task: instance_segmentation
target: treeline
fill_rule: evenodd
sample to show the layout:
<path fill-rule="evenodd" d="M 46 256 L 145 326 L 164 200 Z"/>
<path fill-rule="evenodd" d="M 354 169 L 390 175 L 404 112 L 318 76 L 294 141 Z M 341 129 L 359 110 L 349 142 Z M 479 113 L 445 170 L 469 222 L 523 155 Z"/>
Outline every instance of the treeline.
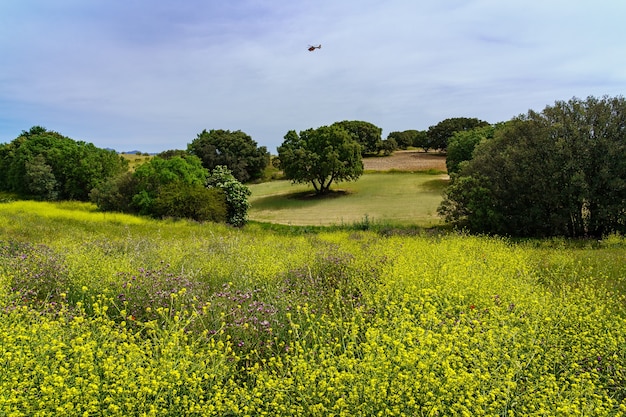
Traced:
<path fill-rule="evenodd" d="M 602 237 L 612 233 L 626 234 L 626 102 L 623 97 L 613 98 L 606 96 L 601 98 L 590 97 L 585 100 L 574 98 L 568 101 L 559 101 L 540 112 L 530 111 L 505 123 L 464 132 L 457 132 L 449 139 L 447 160 L 452 182 L 445 193 L 439 212 L 448 222 L 472 232 L 525 237 L 565 236 L 570 237 Z"/>
<path fill-rule="evenodd" d="M 602 237 L 611 233 L 626 234 L 626 102 L 623 97 L 572 99 L 567 102 L 559 101 L 540 112 L 530 111 L 509 121 L 493 124 L 474 118 L 449 118 L 422 131 L 412 130 L 392 132 L 383 141 L 382 129 L 366 121 L 343 121 L 298 133 L 289 130 L 276 158 L 272 158 L 267 150 L 242 131 L 204 130 L 183 150 L 166 150 L 131 171 L 126 160 L 117 154 L 36 126 L 0 148 L 0 189 L 26 197 L 48 200 L 72 199 L 94 201 L 101 210 L 129 212 L 160 217 L 186 217 L 199 220 L 224 221 L 239 226 L 245 224 L 250 191 L 243 183 L 261 180 L 271 160 L 293 182 L 310 182 L 320 194 L 328 190 L 332 181 L 357 179 L 363 172 L 362 157 L 413 147 L 447 152 L 446 164 L 451 179 L 438 212 L 448 223 L 471 232 L 526 237 Z"/>
<path fill-rule="evenodd" d="M 225 167 L 237 182 L 242 183 L 261 180 L 272 159 L 265 146 L 260 146 L 248 135 L 241 131 L 217 130 L 204 130 L 183 150 L 167 150 L 152 158 L 146 166 L 131 172 L 127 160 L 114 151 L 97 148 L 93 144 L 74 140 L 40 126 L 35 126 L 23 132 L 12 142 L 0 145 L 0 190 L 16 194 L 21 197 L 45 200 L 93 200 L 101 210 L 114 210 L 159 216 L 177 213 L 182 217 L 190 217 L 202 220 L 221 218 L 220 198 L 212 195 L 210 207 L 196 207 L 191 203 L 207 192 L 196 187 L 200 184 L 206 184 L 211 172 L 219 167 Z M 387 139 L 382 140 L 382 129 L 369 122 L 344 120 L 333 124 L 333 130 L 343 132 L 342 141 L 354 143 L 359 156 L 392 153 L 395 149 L 417 146 L 427 150 L 433 148 L 446 150 L 445 136 L 453 128 L 457 130 L 474 127 L 478 120 L 457 118 L 444 121 L 426 131 L 391 132 Z M 335 152 L 331 149 L 322 155 L 314 155 L 323 159 Z M 180 203 L 180 209 L 174 209 L 175 200 Z M 167 196 L 169 200 L 167 204 L 162 200 Z M 359 161 L 353 161 L 358 167 Z"/>
<path fill-rule="evenodd" d="M 216 158 L 210 158 L 211 152 L 201 152 L 190 145 L 188 151 L 178 150 L 164 152 L 150 159 L 133 170 L 129 170 L 128 161 L 114 151 L 97 148 L 92 144 L 74 140 L 36 125 L 8 144 L 0 145 L 0 190 L 15 194 L 22 198 L 32 198 L 42 200 L 68 200 L 93 201 L 100 210 L 131 213 L 159 217 L 188 218 L 200 221 L 226 222 L 235 226 L 242 226 L 247 219 L 249 189 L 238 180 L 226 165 L 231 163 L 240 178 L 250 179 L 258 177 L 270 159 L 265 148 L 260 148 L 246 135 L 239 132 L 217 131 L 201 133 L 193 144 L 198 146 L 208 136 L 215 136 L 225 143 L 222 152 L 214 147 Z M 255 165 L 235 154 L 247 146 L 249 151 L 243 156 L 259 160 Z"/>
<path fill-rule="evenodd" d="M 443 151 L 447 151 L 448 147 L 448 142 L 454 133 L 468 131 L 481 127 L 489 126 L 488 122 L 476 118 L 458 117 L 443 120 L 436 124 L 431 126 L 426 130 L 414 130 L 396 131 L 389 133 L 387 140 L 389 143 L 385 147 L 393 150 L 400 149 L 406 149 L 410 147 L 420 148 L 427 152 L 430 150 Z"/>
<path fill-rule="evenodd" d="M 90 191 L 106 178 L 116 176 L 128 170 L 128 163 L 113 151 L 104 150 L 96 147 L 92 144 L 73 140 L 39 126 L 35 126 L 28 131 L 23 131 L 20 136 L 8 144 L 0 145 L 0 190 L 24 196 L 46 200 L 88 200 Z"/>

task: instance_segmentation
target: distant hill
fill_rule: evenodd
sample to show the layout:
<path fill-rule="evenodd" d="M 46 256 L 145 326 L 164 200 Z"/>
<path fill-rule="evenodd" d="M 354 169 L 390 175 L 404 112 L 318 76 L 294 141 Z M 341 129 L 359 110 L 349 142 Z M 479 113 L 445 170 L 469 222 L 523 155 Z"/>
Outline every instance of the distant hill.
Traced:
<path fill-rule="evenodd" d="M 118 152 L 118 151 L 112 148 L 106 147 L 108 148 L 103 148 L 108 151 L 113 151 L 119 154 L 136 155 L 144 155 L 145 153 L 141 151 L 137 150 L 127 151 Z M 149 155 L 155 155 L 158 153 L 149 153 Z"/>

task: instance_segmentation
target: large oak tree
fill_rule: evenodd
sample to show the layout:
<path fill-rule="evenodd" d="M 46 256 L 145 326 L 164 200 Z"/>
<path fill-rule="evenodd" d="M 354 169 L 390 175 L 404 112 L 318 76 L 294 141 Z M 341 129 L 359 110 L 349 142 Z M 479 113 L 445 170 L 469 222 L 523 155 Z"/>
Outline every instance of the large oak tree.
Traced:
<path fill-rule="evenodd" d="M 361 145 L 361 150 L 362 154 L 377 154 L 383 149 L 382 134 L 382 129 L 369 122 L 354 120 L 351 121 L 347 120 L 334 123 L 333 126 L 337 126 L 344 129 Z"/>
<path fill-rule="evenodd" d="M 278 149 L 278 167 L 283 170 L 286 177 L 296 183 L 311 183 L 318 194 L 327 193 L 333 181 L 355 181 L 363 174 L 363 167 L 360 144 L 344 129 L 335 125 L 301 131 L 299 135 L 293 130 L 287 133 L 282 144 Z"/>
<path fill-rule="evenodd" d="M 188 152 L 199 157 L 202 161 L 203 166 L 210 171 L 219 166 L 226 166 L 237 180 L 241 182 L 247 182 L 261 178 L 265 168 L 269 163 L 269 154 L 265 146 L 259 147 L 255 141 L 248 135 L 240 130 L 233 131 L 221 130 L 203 130 L 188 146 Z"/>

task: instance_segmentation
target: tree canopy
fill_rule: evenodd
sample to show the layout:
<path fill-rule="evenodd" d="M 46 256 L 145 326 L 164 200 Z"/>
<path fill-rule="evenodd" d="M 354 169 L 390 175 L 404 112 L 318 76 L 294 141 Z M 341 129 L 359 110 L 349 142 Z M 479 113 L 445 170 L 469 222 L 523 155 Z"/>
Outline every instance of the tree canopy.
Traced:
<path fill-rule="evenodd" d="M 113 151 L 97 148 L 93 144 L 74 140 L 39 126 L 34 126 L 28 131 L 23 131 L 20 136 L 8 144 L 0 145 L 0 189 L 26 196 L 49 200 L 61 199 L 88 200 L 90 191 L 108 178 L 120 174 L 128 169 L 128 162 Z"/>
<path fill-rule="evenodd" d="M 426 153 L 431 147 L 430 140 L 428 136 L 428 134 L 426 130 L 418 130 L 413 140 L 413 144 L 411 145 L 417 148 L 422 148 Z"/>
<path fill-rule="evenodd" d="M 208 130 L 204 129 L 188 146 L 188 152 L 199 157 L 204 167 L 211 171 L 218 166 L 226 166 L 237 180 L 241 182 L 247 182 L 261 178 L 264 170 L 269 163 L 269 153 L 265 146 L 258 147 L 257 143 L 247 134 L 239 130 L 235 131 L 223 130 Z"/>
<path fill-rule="evenodd" d="M 455 132 L 470 130 L 478 127 L 490 125 L 486 122 L 475 118 L 458 117 L 456 118 L 449 118 L 442 121 L 433 126 L 430 126 L 427 131 L 428 141 L 428 147 L 434 149 L 438 149 L 443 151 L 447 150 L 448 141 Z"/>
<path fill-rule="evenodd" d="M 601 99 L 590 97 L 585 100 L 574 98 L 567 102 L 559 101 L 540 112 L 531 111 L 506 123 L 496 131 L 493 139 L 480 142 L 474 150 L 472 159 L 461 164 L 459 172 L 446 192 L 439 212 L 449 221 L 474 231 L 516 236 L 568 236 L 575 237 L 586 236 L 601 237 L 611 232 L 626 233 L 626 102 L 623 97 L 611 98 L 605 96 Z"/>
<path fill-rule="evenodd" d="M 353 120 L 355 121 L 344 120 L 344 121 L 334 123 L 333 125 L 341 128 L 347 131 L 361 146 L 361 152 L 364 154 L 377 154 L 383 148 L 382 135 L 382 129 L 369 122 Z"/>
<path fill-rule="evenodd" d="M 420 131 L 416 130 L 407 130 L 403 131 L 395 131 L 388 133 L 387 140 L 391 139 L 395 140 L 396 143 L 399 149 L 406 149 L 411 146 L 415 146 L 414 144 L 420 133 Z"/>
<path fill-rule="evenodd" d="M 293 130 L 287 133 L 282 144 L 278 149 L 279 168 L 283 170 L 286 177 L 296 183 L 311 183 L 318 194 L 324 193 L 328 191 L 333 181 L 352 181 L 358 179 L 363 174 L 363 166 L 361 152 L 361 145 L 346 130 L 335 124 L 330 126 L 323 126 L 316 129 L 301 131 L 299 135 Z"/>
<path fill-rule="evenodd" d="M 481 141 L 493 138 L 496 126 L 484 126 L 468 130 L 457 131 L 452 135 L 448 141 L 446 159 L 447 170 L 449 174 L 454 174 L 458 172 L 461 162 L 471 160 L 474 149 Z"/>
<path fill-rule="evenodd" d="M 179 185 L 198 186 L 203 187 L 209 172 L 203 167 L 199 158 L 192 155 L 185 156 L 187 157 L 176 156 L 166 159 L 156 156 L 152 158 L 147 162 L 140 165 L 136 168 L 133 176 L 136 183 L 135 192 L 132 199 L 133 204 L 141 214 L 153 214 L 153 204 L 163 187 L 173 183 Z"/>

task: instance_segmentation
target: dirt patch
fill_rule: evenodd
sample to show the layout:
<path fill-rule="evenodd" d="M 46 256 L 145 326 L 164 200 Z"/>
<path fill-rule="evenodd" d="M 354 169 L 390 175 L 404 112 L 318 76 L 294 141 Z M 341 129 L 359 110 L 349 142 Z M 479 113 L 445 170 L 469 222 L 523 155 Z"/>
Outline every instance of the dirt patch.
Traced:
<path fill-rule="evenodd" d="M 403 151 L 395 151 L 391 156 L 371 157 L 363 158 L 364 169 L 372 171 L 388 171 L 392 170 L 405 171 L 420 171 L 435 170 L 443 172 L 447 172 L 446 163 L 446 155 L 441 153 L 431 152 L 426 153 L 422 151 L 408 150 Z"/>

